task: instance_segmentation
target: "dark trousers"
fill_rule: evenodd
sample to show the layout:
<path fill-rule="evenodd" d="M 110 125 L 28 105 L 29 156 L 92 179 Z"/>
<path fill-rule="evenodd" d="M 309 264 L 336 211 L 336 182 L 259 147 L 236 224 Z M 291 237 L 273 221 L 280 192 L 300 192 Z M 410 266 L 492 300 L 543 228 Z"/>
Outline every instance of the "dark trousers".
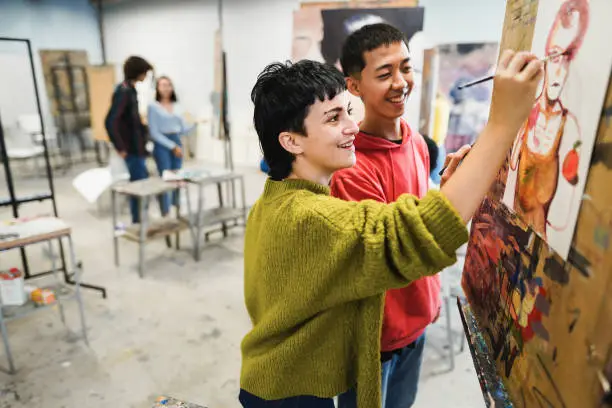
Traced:
<path fill-rule="evenodd" d="M 160 176 L 162 176 L 164 170 L 179 170 L 182 166 L 182 158 L 176 157 L 172 151 L 156 143 L 153 150 L 153 155 Z M 178 192 L 175 191 L 171 193 L 167 193 L 160 196 L 160 202 L 161 212 L 163 216 L 169 214 L 171 196 L 172 198 L 172 204 L 176 206 L 178 202 Z M 180 147 L 182 147 L 181 141 L 179 136 L 175 134 L 170 135 L 165 135 Z"/>
<path fill-rule="evenodd" d="M 148 174 L 145 162 L 146 158 L 141 156 L 133 155 L 129 155 L 124 159 L 130 175 L 130 181 L 135 181 L 144 179 L 148 178 Z M 140 223 L 139 200 L 134 198 L 130 198 L 130 209 L 132 217 L 132 223 Z"/>
<path fill-rule="evenodd" d="M 241 389 L 239 396 L 239 400 L 243 408 L 334 408 L 334 403 L 332 398 L 320 398 L 312 396 L 300 396 L 270 401 L 259 398 Z"/>

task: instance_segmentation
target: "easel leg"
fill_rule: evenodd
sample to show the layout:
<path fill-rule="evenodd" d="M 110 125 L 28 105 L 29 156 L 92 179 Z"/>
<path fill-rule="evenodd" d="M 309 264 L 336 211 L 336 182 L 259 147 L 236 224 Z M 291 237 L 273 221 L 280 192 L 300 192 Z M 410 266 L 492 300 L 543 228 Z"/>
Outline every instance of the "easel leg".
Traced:
<path fill-rule="evenodd" d="M 445 306 L 446 321 L 447 331 L 447 337 L 449 348 L 450 366 L 450 370 L 453 371 L 455 367 L 455 362 L 454 360 L 455 356 L 453 338 L 452 332 L 451 317 L 451 296 L 447 295 L 444 300 Z"/>

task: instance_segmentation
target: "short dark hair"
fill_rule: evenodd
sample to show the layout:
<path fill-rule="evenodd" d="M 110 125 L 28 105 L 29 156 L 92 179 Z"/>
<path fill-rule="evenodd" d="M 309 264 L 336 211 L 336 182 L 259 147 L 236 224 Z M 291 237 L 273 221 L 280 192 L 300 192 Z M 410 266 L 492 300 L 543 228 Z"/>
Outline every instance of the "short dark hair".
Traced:
<path fill-rule="evenodd" d="M 153 69 L 152 65 L 144 59 L 140 57 L 136 56 L 129 56 L 124 63 L 123 67 L 124 77 L 125 80 L 136 80 L 140 75 L 145 74 L 149 71 Z"/>
<path fill-rule="evenodd" d="M 383 23 L 378 23 L 365 26 L 357 30 L 350 35 L 343 44 L 341 57 L 340 59 L 342 68 L 345 76 L 350 76 L 361 73 L 365 66 L 364 53 L 368 52 L 383 46 L 388 46 L 395 43 L 403 42 L 407 45 L 406 37 L 400 30 L 389 24 Z"/>
<path fill-rule="evenodd" d="M 170 96 L 170 100 L 173 102 L 177 102 L 177 98 L 173 83 L 172 82 L 169 77 L 165 76 L 160 76 L 156 81 L 155 95 L 155 99 L 157 102 L 161 101 L 161 95 L 159 92 L 159 82 L 164 79 L 171 83 L 172 88 L 172 92 Z"/>
<path fill-rule="evenodd" d="M 290 175 L 295 157 L 281 146 L 279 139 L 279 134 L 285 131 L 294 132 L 307 136 L 307 131 L 304 121 L 309 111 L 310 106 L 314 104 L 317 98 L 321 101 L 332 98 L 346 90 L 346 82 L 341 72 L 331 65 L 309 60 L 303 60 L 296 63 L 273 63 L 267 66 L 258 77 L 255 85 L 251 93 L 251 99 L 254 104 L 254 126 L 257 133 L 264 158 L 270 168 L 269 175 L 273 180 L 283 180 Z"/>

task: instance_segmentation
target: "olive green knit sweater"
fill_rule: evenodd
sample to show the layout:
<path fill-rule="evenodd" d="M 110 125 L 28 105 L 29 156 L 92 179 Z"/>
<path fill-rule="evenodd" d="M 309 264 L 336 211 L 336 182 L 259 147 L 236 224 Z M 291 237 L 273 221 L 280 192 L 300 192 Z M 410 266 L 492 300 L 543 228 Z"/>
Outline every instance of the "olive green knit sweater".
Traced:
<path fill-rule="evenodd" d="M 247 222 L 245 241 L 245 301 L 254 327 L 242 342 L 241 388 L 263 399 L 272 400 L 301 395 L 332 397 L 357 386 L 359 408 L 374 408 L 380 406 L 381 365 L 379 352 L 384 294 L 387 289 L 402 287 L 423 276 L 434 274 L 455 262 L 455 252 L 468 238 L 467 230 L 461 219 L 440 192 L 430 191 L 421 201 L 410 195 L 402 195 L 395 203 L 388 205 L 373 201 L 349 202 L 330 197 L 328 187 L 302 180 L 273 181 L 268 179 L 263 194 L 254 206 Z"/>

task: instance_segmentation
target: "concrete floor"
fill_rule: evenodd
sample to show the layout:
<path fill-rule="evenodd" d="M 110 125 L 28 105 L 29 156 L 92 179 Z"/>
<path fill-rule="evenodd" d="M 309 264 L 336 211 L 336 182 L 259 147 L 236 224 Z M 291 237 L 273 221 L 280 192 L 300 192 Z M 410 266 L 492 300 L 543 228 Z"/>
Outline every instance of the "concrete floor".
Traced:
<path fill-rule="evenodd" d="M 84 298 L 90 346 L 86 346 L 77 335 L 79 328 L 76 304 L 67 306 L 68 330 L 64 328 L 56 311 L 52 309 L 9 323 L 9 333 L 18 372 L 13 376 L 0 372 L 0 408 L 126 407 L 149 408 L 158 395 L 169 395 L 212 408 L 238 407 L 240 359 L 239 343 L 251 326 L 243 302 L 242 229 L 234 229 L 225 241 L 215 237 L 203 251 L 201 263 L 192 258 L 190 236 L 186 231 L 182 237 L 183 251 L 168 250 L 162 240 L 148 245 L 145 278 L 139 279 L 136 271 L 137 245 L 124 241 L 121 246 L 121 265 L 118 269 L 113 264 L 111 220 L 108 214 L 100 214 L 79 195 L 71 184 L 73 177 L 88 166 L 78 165 L 66 174 L 56 173 L 55 184 L 60 215 L 72 225 L 78 259 L 83 261 L 85 282 L 106 286 L 109 297 L 104 300 L 97 292 L 84 290 Z M 480 407 L 484 405 L 476 375 L 467 349 L 457 356 L 455 371 L 444 373 L 450 363 L 445 356 L 446 334 L 443 317 L 430 329 L 420 388 L 416 407 Z M 39 191 L 46 186 L 46 181 L 31 175 L 30 167 L 20 167 L 16 182 L 18 194 Z M 265 177 L 254 169 L 246 169 L 247 201 L 252 204 L 261 191 Z M 43 247 L 33 246 L 28 252 L 33 270 L 49 269 L 49 261 Z M 21 265 L 17 250 L 0 255 L 0 269 Z M 22 214 L 27 215 L 51 211 L 50 204 L 34 203 L 22 207 Z M 454 306 L 452 316 L 458 344 L 463 329 Z M 11 217 L 7 209 L 0 209 L 0 218 Z M 0 196 L 8 195 L 6 185 L 0 184 Z M 4 353 L 0 351 L 0 366 L 6 367 Z M 157 214 L 157 205 L 150 212 Z"/>

